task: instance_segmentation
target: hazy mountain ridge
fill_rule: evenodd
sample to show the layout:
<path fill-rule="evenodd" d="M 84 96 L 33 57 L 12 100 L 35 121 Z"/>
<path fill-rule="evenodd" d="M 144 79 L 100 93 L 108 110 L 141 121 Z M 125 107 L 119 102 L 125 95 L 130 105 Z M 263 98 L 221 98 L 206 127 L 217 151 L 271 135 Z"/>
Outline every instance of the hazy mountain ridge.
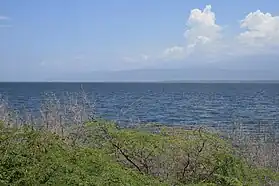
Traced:
<path fill-rule="evenodd" d="M 98 81 L 105 82 L 103 81 L 116 82 L 143 82 L 162 81 L 166 82 L 177 81 L 221 81 L 219 80 L 226 81 L 268 81 L 279 80 L 279 75 L 275 71 L 267 70 L 237 70 L 200 68 L 198 69 L 192 68 L 190 69 L 157 69 L 139 70 L 117 71 L 98 71 L 90 73 L 76 74 L 63 75 L 63 76 L 50 79 L 46 79 L 49 81 Z"/>

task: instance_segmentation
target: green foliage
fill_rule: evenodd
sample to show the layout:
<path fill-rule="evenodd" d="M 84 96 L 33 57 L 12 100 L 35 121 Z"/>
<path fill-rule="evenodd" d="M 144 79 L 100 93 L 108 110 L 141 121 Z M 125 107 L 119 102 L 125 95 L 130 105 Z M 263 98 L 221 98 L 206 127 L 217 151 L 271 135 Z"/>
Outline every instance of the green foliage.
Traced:
<path fill-rule="evenodd" d="M 22 186 L 37 185 L 94 185 L 98 186 L 113 185 L 130 185 L 134 186 L 149 185 L 168 185 L 217 186 L 271 185 L 279 182 L 279 174 L 270 170 L 256 167 L 249 164 L 242 158 L 237 155 L 236 150 L 231 145 L 216 134 L 202 129 L 192 130 L 186 130 L 182 128 L 173 128 L 156 125 L 146 125 L 134 128 L 119 128 L 115 123 L 102 120 L 89 122 L 84 127 L 72 127 L 67 136 L 60 136 L 44 130 L 36 130 L 30 127 L 23 127 L 19 128 L 5 127 L 4 123 L 0 124 L 0 185 Z"/>
<path fill-rule="evenodd" d="M 89 130 L 97 132 L 103 139 L 96 140 L 101 144 L 101 148 L 105 149 L 114 159 L 127 167 L 138 171 L 143 174 L 150 175 L 162 181 L 166 181 L 172 184 L 205 184 L 228 185 L 236 186 L 243 185 L 259 185 L 266 184 L 271 181 L 276 182 L 276 177 L 271 172 L 267 173 L 257 168 L 251 166 L 235 154 L 236 150 L 226 141 L 221 139 L 219 135 L 201 129 L 195 130 L 186 130 L 182 128 L 177 128 L 163 127 L 159 125 L 146 125 L 139 128 L 127 129 L 119 129 L 111 123 L 102 122 L 89 123 Z M 97 143 L 95 138 L 94 143 Z"/>
<path fill-rule="evenodd" d="M 62 140 L 56 135 L 42 131 L 36 131 L 28 127 L 24 127 L 19 129 L 11 128 L 6 128 L 1 125 L 0 136 L 0 185 L 21 185 L 19 186 L 30 185 L 155 185 L 160 185 L 159 182 L 147 176 L 125 168 L 119 164 L 111 160 L 112 159 L 100 150 L 86 147 L 69 145 Z"/>

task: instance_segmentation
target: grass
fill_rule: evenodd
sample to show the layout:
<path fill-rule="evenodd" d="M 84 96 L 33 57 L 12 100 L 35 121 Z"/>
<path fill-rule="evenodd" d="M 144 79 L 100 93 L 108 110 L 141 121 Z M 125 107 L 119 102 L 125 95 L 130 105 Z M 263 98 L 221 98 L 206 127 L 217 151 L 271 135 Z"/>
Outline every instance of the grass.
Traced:
<path fill-rule="evenodd" d="M 121 128 L 114 122 L 98 119 L 90 111 L 94 110 L 85 95 L 78 97 L 66 97 L 68 101 L 62 102 L 54 97 L 43 103 L 40 116 L 34 116 L 30 114 L 20 114 L 10 109 L 7 103 L 3 101 L 0 105 L 0 185 L 115 185 L 227 185 L 235 186 L 242 185 L 278 185 L 279 181 L 278 164 L 278 145 L 276 141 L 266 147 L 266 143 L 250 137 L 240 141 L 241 128 L 232 134 L 226 135 L 200 127 L 189 129 L 181 127 L 169 127 L 157 124 L 145 124 L 131 127 Z"/>

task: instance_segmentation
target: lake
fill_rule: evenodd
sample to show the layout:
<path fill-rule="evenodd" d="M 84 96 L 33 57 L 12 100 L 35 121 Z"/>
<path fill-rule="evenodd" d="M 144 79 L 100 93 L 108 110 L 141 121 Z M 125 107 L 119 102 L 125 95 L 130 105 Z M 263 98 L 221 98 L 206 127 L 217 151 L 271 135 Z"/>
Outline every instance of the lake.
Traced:
<path fill-rule="evenodd" d="M 41 101 L 45 98 L 45 93 L 51 92 L 56 94 L 58 98 L 67 93 L 78 93 L 83 91 L 87 94 L 89 99 L 94 102 L 96 114 L 101 117 L 125 123 L 133 122 L 137 123 L 156 122 L 169 125 L 195 125 L 199 124 L 210 126 L 229 129 L 236 123 L 242 124 L 246 129 L 251 130 L 255 129 L 261 125 L 269 125 L 274 132 L 279 133 L 279 84 L 273 83 L 0 83 L 0 93 L 4 99 L 8 100 L 11 106 L 16 109 L 24 108 L 35 112 L 39 110 Z"/>

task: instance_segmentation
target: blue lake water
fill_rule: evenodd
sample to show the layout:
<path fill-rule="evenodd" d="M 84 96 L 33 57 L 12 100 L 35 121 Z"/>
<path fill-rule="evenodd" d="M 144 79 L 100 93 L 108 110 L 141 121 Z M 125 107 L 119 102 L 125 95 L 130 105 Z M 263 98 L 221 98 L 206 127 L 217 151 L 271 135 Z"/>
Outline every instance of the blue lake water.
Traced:
<path fill-rule="evenodd" d="M 89 96 L 91 100 L 95 102 L 96 110 L 97 115 L 109 119 L 125 122 L 157 122 L 172 125 L 185 125 L 200 124 L 212 126 L 229 127 L 234 123 L 241 123 L 248 128 L 254 129 L 260 124 L 265 125 L 270 124 L 275 131 L 279 131 L 279 84 L 263 83 L 202 83 L 81 83 L 0 83 L 0 94 L 6 98 L 13 107 L 17 108 L 24 107 L 35 111 L 39 109 L 41 100 L 44 98 L 44 93 L 51 92 L 55 93 L 58 97 L 66 92 L 74 93 L 81 91 L 81 87 Z"/>

